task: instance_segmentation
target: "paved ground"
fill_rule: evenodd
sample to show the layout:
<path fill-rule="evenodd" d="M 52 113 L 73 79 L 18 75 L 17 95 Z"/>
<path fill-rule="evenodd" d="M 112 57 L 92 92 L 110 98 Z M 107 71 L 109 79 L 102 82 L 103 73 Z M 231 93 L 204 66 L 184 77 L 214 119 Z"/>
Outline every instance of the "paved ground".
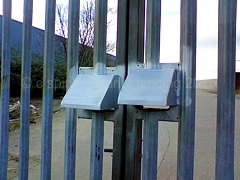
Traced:
<path fill-rule="evenodd" d="M 207 92 L 202 90 L 197 90 L 197 97 L 196 127 L 195 156 L 195 174 L 194 179 L 199 180 L 214 179 L 215 164 L 216 116 L 216 94 Z M 169 180 L 176 179 L 177 160 L 177 131 L 178 127 L 176 123 L 159 122 L 159 146 L 158 169 L 158 180 Z M 76 179 L 88 179 L 89 172 L 90 144 L 90 140 L 91 120 L 78 119 L 77 148 L 77 154 Z M 64 143 L 65 112 L 61 111 L 54 114 L 53 125 L 53 142 L 52 179 L 55 180 L 62 179 L 63 175 Z M 29 180 L 35 180 L 40 178 L 40 153 L 41 131 L 41 120 L 37 120 L 36 124 L 31 125 L 30 140 L 30 163 Z M 19 131 L 18 130 L 10 133 L 9 151 L 10 155 L 9 168 L 9 179 L 17 179 L 17 171 Z M 240 100 L 236 98 L 236 129 L 235 152 L 235 179 L 240 179 L 240 110 Z M 112 158 L 110 153 L 104 153 L 104 160 L 103 179 L 107 180 L 111 179 L 111 162 Z M 105 122 L 105 135 L 104 144 L 105 148 L 111 148 L 112 144 L 113 124 L 109 122 Z"/>
<path fill-rule="evenodd" d="M 195 165 L 194 180 L 210 180 L 215 179 L 215 160 L 216 128 L 216 119 L 217 99 L 217 95 L 214 93 L 209 93 L 202 90 L 198 90 L 197 93 L 196 116 L 195 154 Z M 159 179 L 161 180 L 176 179 L 176 162 L 177 154 L 176 156 L 177 142 L 177 127 L 174 125 L 168 123 L 167 125 L 170 135 L 170 145 L 166 154 L 164 158 L 164 162 L 159 171 Z M 240 179 L 240 117 L 240 99 L 236 97 L 236 107 L 235 140 L 235 180 Z"/>

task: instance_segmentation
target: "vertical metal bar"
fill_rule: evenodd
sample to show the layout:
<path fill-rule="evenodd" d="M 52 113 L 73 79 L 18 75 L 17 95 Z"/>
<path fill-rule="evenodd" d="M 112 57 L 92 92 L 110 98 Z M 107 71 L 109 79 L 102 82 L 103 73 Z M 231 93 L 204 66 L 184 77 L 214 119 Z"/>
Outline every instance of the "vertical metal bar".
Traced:
<path fill-rule="evenodd" d="M 96 0 L 95 3 L 95 16 L 94 39 L 94 57 L 93 61 L 94 73 L 99 75 L 103 75 L 106 74 L 106 41 L 107 19 L 107 0 Z M 104 114 L 100 112 L 93 112 L 92 122 L 91 139 L 90 170 L 90 180 L 97 179 L 101 180 L 102 178 L 103 153 L 104 131 Z"/>
<path fill-rule="evenodd" d="M 117 36 L 116 59 L 116 66 L 118 73 L 119 71 L 120 80 L 119 93 L 120 91 L 122 86 L 125 78 L 127 70 L 126 71 L 127 64 L 128 40 L 127 42 L 128 26 L 129 11 L 128 6 L 128 0 L 119 0 L 118 2 L 117 21 Z M 125 148 L 125 138 L 126 140 L 125 134 L 126 124 L 124 120 L 124 119 L 126 115 L 126 106 L 125 106 L 120 105 L 118 109 L 115 110 L 114 115 L 114 126 L 113 149 L 112 172 L 112 179 L 116 180 L 120 180 L 124 179 L 125 159 L 124 160 L 125 154 L 124 152 Z"/>
<path fill-rule="evenodd" d="M 160 34 L 161 14 L 161 0 L 148 0 L 147 5 L 147 16 L 146 35 L 146 64 L 148 69 L 157 69 L 159 65 L 160 47 Z"/>
<path fill-rule="evenodd" d="M 180 97 L 179 127 L 178 144 L 178 171 L 177 178 L 180 180 L 193 179 L 194 163 L 194 150 L 195 128 L 195 112 L 196 90 L 195 86 L 196 78 L 196 32 L 197 0 L 181 0 L 181 22 L 180 35 L 181 33 L 180 42 L 180 57 L 181 67 L 180 74 L 181 78 Z"/>
<path fill-rule="evenodd" d="M 20 117 L 21 121 L 20 132 L 20 151 L 19 174 L 19 179 L 22 180 L 27 180 L 28 178 L 29 155 L 29 135 L 30 113 L 30 99 L 31 77 L 31 56 L 32 34 L 32 22 L 33 4 L 33 0 L 25 0 L 24 3 L 24 8 L 23 29 L 23 33 L 22 54 L 22 68 L 21 77 L 22 75 L 21 84 L 21 110 Z"/>
<path fill-rule="evenodd" d="M 144 127 L 143 146 L 143 160 L 142 179 L 145 180 L 149 180 L 147 179 L 156 180 L 157 178 L 157 166 L 158 142 L 158 125 L 157 112 L 151 111 L 147 112 L 145 112 Z"/>
<path fill-rule="evenodd" d="M 135 123 L 136 121 L 136 142 L 135 144 L 136 148 L 135 155 L 134 155 L 136 158 L 136 163 L 135 168 L 136 176 L 135 174 L 136 179 L 141 179 L 141 174 L 142 160 L 141 162 L 142 156 L 142 147 L 143 131 L 143 125 L 142 127 L 143 123 L 143 120 L 142 119 L 138 119 L 134 118 L 136 119 Z M 133 110 L 136 110 L 135 112 L 137 113 L 137 111 L 136 109 Z"/>
<path fill-rule="evenodd" d="M 141 120 L 137 119 L 136 118 L 137 109 L 133 106 L 127 106 L 127 115 L 125 121 L 126 119 L 126 140 L 125 159 L 125 179 L 139 180 L 141 177 L 141 150 L 142 144 L 141 146 L 142 140 L 142 124 Z"/>
<path fill-rule="evenodd" d="M 107 0 L 96 0 L 95 3 L 95 17 L 94 36 L 94 57 L 93 61 L 94 69 L 94 73 L 100 75 L 106 74 L 106 41 L 107 21 Z"/>
<path fill-rule="evenodd" d="M 139 47 L 138 56 L 138 62 L 140 63 L 144 63 L 144 57 L 145 53 L 144 55 L 145 43 L 145 3 L 146 5 L 145 0 L 140 0 L 139 3 L 139 31 L 138 29 L 139 33 L 138 46 Z"/>
<path fill-rule="evenodd" d="M 157 113 L 153 111 L 146 111 L 145 114 L 144 125 L 143 148 L 143 160 L 142 179 L 145 180 L 149 179 L 156 180 L 157 178 L 157 167 L 158 145 L 158 122 Z M 159 64 L 160 48 L 160 38 L 161 4 L 161 0 L 149 0 L 147 3 L 147 14 L 146 37 L 146 64 L 148 69 L 157 69 Z"/>
<path fill-rule="evenodd" d="M 79 16 L 80 4 L 80 0 L 69 0 L 68 23 L 68 48 L 67 75 L 67 89 L 69 88 L 74 80 L 78 73 L 78 63 L 79 41 Z M 68 109 L 67 107 L 66 111 L 65 134 L 65 142 L 64 175 L 64 179 L 74 180 L 75 178 L 75 173 L 76 151 L 76 138 L 77 116 L 77 110 L 75 109 Z"/>
<path fill-rule="evenodd" d="M 55 41 L 55 16 L 56 0 L 46 0 L 46 15 L 44 43 L 44 61 L 43 84 L 43 104 L 42 115 L 43 113 L 42 122 L 42 131 L 41 154 L 41 179 L 44 180 L 48 179 L 49 180 L 51 179 L 51 169 L 52 135 L 52 125 L 53 103 L 53 90 L 54 67 L 54 63 Z"/>
<path fill-rule="evenodd" d="M 137 109 L 133 106 L 127 106 L 124 115 L 124 120 L 126 124 L 126 130 L 125 161 L 125 172 L 124 179 L 140 179 L 141 175 L 141 159 L 142 135 L 142 122 L 136 118 Z M 127 66 L 126 70 L 127 74 L 131 69 L 135 69 L 138 62 L 143 62 L 143 58 L 144 46 L 140 46 L 144 38 L 143 28 L 145 27 L 142 24 L 144 20 L 142 20 L 143 16 L 143 11 L 142 10 L 145 3 L 141 2 L 137 0 L 130 0 L 128 7 L 129 11 L 128 20 L 128 33 L 127 38 L 128 42 L 128 46 L 126 47 L 128 51 L 127 62 L 124 66 Z"/>
<path fill-rule="evenodd" d="M 237 0 L 219 0 L 219 10 L 218 41 L 218 90 L 217 113 L 216 154 L 216 164 L 215 179 L 221 180 L 225 179 L 232 180 L 234 179 L 234 146 L 235 106 L 235 65 L 236 43 L 236 22 Z"/>
<path fill-rule="evenodd" d="M 92 118 L 91 138 L 91 144 L 90 171 L 90 180 L 101 180 L 102 178 L 102 174 L 103 156 L 103 147 L 104 129 L 104 113 L 98 112 L 94 112 Z"/>
<path fill-rule="evenodd" d="M 129 0 L 129 26 L 128 31 L 129 29 L 128 36 L 128 44 L 129 42 L 128 49 L 128 62 L 127 67 L 128 65 L 128 71 L 135 68 L 137 63 L 138 62 L 142 62 L 143 60 L 143 56 L 142 56 L 144 49 L 143 45 L 142 47 L 139 46 L 144 38 L 144 34 L 140 32 L 140 27 L 144 28 L 142 25 L 142 20 L 139 19 L 144 15 L 140 14 L 140 10 L 143 8 L 139 6 L 141 5 L 144 6 L 144 3 L 140 3 L 140 1 L 136 0 Z M 140 33 L 143 36 L 141 37 L 140 38 Z"/>
<path fill-rule="evenodd" d="M 2 32 L 2 52 L 1 73 L 1 82 L 0 115 L 0 167 L 0 179 L 7 179 L 8 154 L 8 146 L 9 132 L 8 134 L 9 128 L 9 110 L 10 78 L 10 72 L 11 50 L 11 17 L 12 1 L 10 0 L 3 0 L 3 11 Z"/>

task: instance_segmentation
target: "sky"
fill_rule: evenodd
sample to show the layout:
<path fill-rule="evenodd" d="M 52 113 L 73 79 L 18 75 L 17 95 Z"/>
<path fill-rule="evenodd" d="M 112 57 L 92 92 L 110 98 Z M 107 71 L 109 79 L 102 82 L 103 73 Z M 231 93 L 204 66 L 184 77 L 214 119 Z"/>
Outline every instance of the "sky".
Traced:
<path fill-rule="evenodd" d="M 218 0 L 199 0 L 197 6 L 198 6 L 197 15 L 197 79 L 210 79 L 217 78 L 217 39 L 218 17 Z M 162 0 L 162 6 L 161 29 L 161 37 L 160 60 L 162 62 L 179 62 L 180 26 L 180 0 Z M 33 26 L 44 29 L 45 15 L 45 0 L 33 0 Z M 23 17 L 23 0 L 12 0 L 12 19 L 22 21 Z M 240 13 L 238 10 L 237 19 L 237 40 L 236 59 L 240 61 Z M 116 39 L 116 23 L 114 23 L 110 28 L 108 39 Z M 116 7 L 117 1 L 109 0 L 109 7 Z M 57 0 L 57 3 L 64 3 L 68 2 L 68 0 Z M 2 0 L 0 0 L 0 14 L 2 14 Z M 116 18 L 116 15 L 113 15 L 109 18 Z M 81 4 L 84 2 L 81 0 Z"/>

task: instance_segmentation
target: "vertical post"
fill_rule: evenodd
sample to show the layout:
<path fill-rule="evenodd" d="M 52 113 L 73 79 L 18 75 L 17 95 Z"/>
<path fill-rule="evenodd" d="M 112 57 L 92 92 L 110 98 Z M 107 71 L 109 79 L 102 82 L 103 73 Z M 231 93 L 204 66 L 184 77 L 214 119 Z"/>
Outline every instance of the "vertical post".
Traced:
<path fill-rule="evenodd" d="M 219 0 L 219 10 L 218 41 L 218 90 L 217 113 L 216 154 L 216 164 L 215 179 L 221 180 L 225 179 L 234 180 L 234 150 L 235 108 L 235 64 L 236 42 L 236 22 L 237 0 Z"/>
<path fill-rule="evenodd" d="M 181 78 L 180 97 L 179 127 L 178 144 L 178 171 L 177 178 L 180 180 L 193 179 L 194 163 L 194 150 L 195 128 L 195 112 L 196 90 L 195 86 L 196 78 L 196 30 L 197 0 L 181 0 L 181 26 L 180 31 L 181 35 L 180 40 L 180 59 L 181 65 L 180 74 Z"/>
<path fill-rule="evenodd" d="M 8 146 L 9 132 L 8 134 L 9 128 L 9 109 L 10 77 L 10 72 L 11 50 L 11 17 L 12 1 L 10 0 L 3 0 L 3 11 L 2 32 L 2 52 L 1 73 L 1 82 L 0 115 L 0 167 L 0 179 L 7 179 L 8 154 Z"/>
<path fill-rule="evenodd" d="M 139 24 L 138 29 L 139 33 L 137 34 L 139 34 L 138 45 L 139 49 L 138 54 L 138 62 L 140 63 L 144 63 L 144 57 L 145 41 L 145 7 L 146 3 L 145 1 L 147 0 L 140 0 L 139 3 Z"/>
<path fill-rule="evenodd" d="M 95 16 L 94 39 L 94 57 L 93 61 L 94 73 L 99 75 L 103 75 L 106 74 L 106 41 L 107 19 L 107 0 L 96 0 L 95 3 Z M 104 114 L 101 112 L 93 112 L 92 122 L 91 139 L 91 143 L 90 166 L 90 179 L 93 180 L 97 179 L 101 180 L 102 178 L 103 153 L 104 131 Z"/>
<path fill-rule="evenodd" d="M 117 36 L 116 59 L 116 66 L 118 73 L 119 71 L 120 80 L 119 93 L 120 91 L 122 86 L 125 78 L 126 76 L 127 58 L 128 40 L 127 42 L 128 26 L 129 11 L 128 6 L 128 0 L 120 0 L 118 1 L 117 22 Z M 112 172 L 112 179 L 116 180 L 120 180 L 124 179 L 125 159 L 124 160 L 125 152 L 124 154 L 125 146 L 125 134 L 126 124 L 124 120 L 124 119 L 126 115 L 126 106 L 124 106 L 120 105 L 118 109 L 115 110 L 114 115 L 114 126 L 113 149 Z"/>
<path fill-rule="evenodd" d="M 67 89 L 69 88 L 74 80 L 78 73 L 78 63 L 79 41 L 79 18 L 80 4 L 80 0 L 69 0 L 68 23 L 69 23 L 68 28 L 68 48 L 67 59 L 68 57 L 67 64 Z M 76 138 L 77 116 L 77 110 L 75 109 L 68 109 L 67 107 L 66 111 L 65 132 L 65 142 L 64 175 L 64 179 L 73 180 L 75 179 L 75 173 L 76 151 Z"/>
<path fill-rule="evenodd" d="M 136 113 L 137 109 L 133 106 L 127 106 L 127 116 L 125 120 L 126 120 L 126 140 L 125 159 L 125 178 L 123 179 L 140 180 L 141 176 L 141 160 L 142 134 L 142 122 L 140 119 L 136 119 Z"/>
<path fill-rule="evenodd" d="M 49 179 L 50 180 L 51 178 L 51 169 L 52 135 L 52 125 L 53 103 L 53 93 L 54 63 L 55 41 L 55 16 L 56 0 L 46 0 L 46 17 L 45 24 L 44 47 L 44 60 L 43 83 L 43 104 L 42 115 L 43 113 L 42 122 L 42 130 L 41 153 L 41 180 Z"/>
<path fill-rule="evenodd" d="M 159 65 L 160 49 L 160 35 L 161 15 L 161 0 L 148 0 L 147 5 L 147 16 L 146 35 L 146 64 L 148 69 L 157 69 Z"/>
<path fill-rule="evenodd" d="M 157 112 L 153 111 L 146 111 L 145 114 L 144 125 L 143 148 L 143 160 L 142 179 L 145 180 L 149 179 L 156 180 L 157 178 L 157 167 L 158 145 L 158 123 Z M 160 39 L 161 5 L 161 0 L 149 0 L 147 3 L 147 22 L 146 29 L 147 27 L 146 33 L 147 31 L 146 38 L 146 64 L 148 69 L 157 69 L 159 64 L 160 50 Z"/>
<path fill-rule="evenodd" d="M 94 73 L 99 75 L 103 75 L 106 74 L 106 42 L 107 22 L 107 0 L 96 0 L 95 3 L 95 17 L 94 36 L 94 55 L 93 59 Z"/>
<path fill-rule="evenodd" d="M 140 18 L 144 18 L 145 15 L 143 9 L 145 5 L 145 3 L 141 2 L 146 0 L 144 0 L 129 0 L 129 12 L 128 39 L 128 60 L 126 66 L 128 66 L 128 71 L 129 71 L 136 68 L 136 64 L 139 62 L 143 62 L 144 46 L 143 42 L 144 40 L 144 25 L 143 25 L 145 21 Z"/>
<path fill-rule="evenodd" d="M 29 155 L 29 135 L 30 113 L 30 100 L 31 78 L 31 56 L 32 34 L 32 22 L 33 4 L 33 0 L 25 0 L 24 3 L 24 8 L 23 29 L 23 34 L 22 53 L 22 57 L 21 88 L 21 108 L 20 119 L 21 123 L 20 130 L 20 150 L 19 175 L 19 179 L 22 180 L 27 180 L 28 178 Z"/>
<path fill-rule="evenodd" d="M 91 144 L 90 171 L 90 180 L 100 180 L 102 179 L 102 175 L 103 157 L 103 147 L 104 129 L 104 114 L 100 112 L 94 112 L 92 118 L 91 138 Z"/>
<path fill-rule="evenodd" d="M 136 179 L 136 180 L 141 178 L 141 164 L 142 130 L 142 122 L 136 118 L 137 109 L 133 106 L 126 106 L 124 114 L 123 121 L 125 121 L 126 130 L 125 135 L 126 133 L 125 155 L 125 172 L 124 179 Z M 143 55 L 144 47 L 142 42 L 144 38 L 144 33 L 142 33 L 144 30 L 144 24 L 143 26 L 144 20 L 140 19 L 145 17 L 142 10 L 145 3 L 141 2 L 138 0 L 129 0 L 128 11 L 128 32 L 127 36 L 128 44 L 126 47 L 128 51 L 127 54 L 127 62 L 125 63 L 126 69 L 126 76 L 131 69 L 135 69 L 138 62 L 143 62 Z M 143 1 L 145 0 L 140 0 Z"/>
<path fill-rule="evenodd" d="M 149 180 L 147 179 L 156 180 L 157 178 L 157 170 L 158 142 L 158 123 L 157 112 L 152 111 L 149 111 L 145 112 L 144 126 L 143 143 L 143 159 L 142 178 L 144 180 Z"/>

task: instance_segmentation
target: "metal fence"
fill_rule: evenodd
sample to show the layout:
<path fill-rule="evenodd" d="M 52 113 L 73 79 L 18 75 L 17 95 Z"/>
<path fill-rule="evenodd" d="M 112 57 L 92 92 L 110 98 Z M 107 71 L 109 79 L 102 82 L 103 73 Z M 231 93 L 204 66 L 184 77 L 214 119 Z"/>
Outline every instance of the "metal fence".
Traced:
<path fill-rule="evenodd" d="M 144 1 L 132 0 L 118 0 L 117 57 L 117 64 L 114 73 L 119 77 L 119 91 L 122 95 L 118 100 L 118 107 L 111 111 L 88 109 L 92 114 L 90 173 L 90 179 L 102 179 L 103 145 L 104 120 L 110 117 L 114 120 L 113 160 L 112 167 L 112 179 L 157 179 L 157 166 L 158 120 L 178 121 L 179 128 L 178 137 L 178 163 L 177 180 L 193 179 L 194 167 L 195 112 L 196 91 L 194 86 L 196 79 L 196 48 L 197 0 L 181 0 L 180 65 L 166 65 L 159 63 L 161 8 L 161 1 L 151 0 Z M 234 143 L 235 99 L 235 62 L 236 40 L 236 14 L 237 0 L 219 0 L 218 63 L 218 92 L 217 127 L 216 164 L 216 179 L 234 179 Z M 174 78 L 180 83 L 180 89 L 177 89 L 176 104 L 170 106 L 169 111 L 177 112 L 177 117 L 168 119 L 164 115 L 163 111 L 150 108 L 146 110 L 142 108 L 145 102 L 140 103 L 141 109 L 132 96 L 129 104 L 124 99 L 124 87 L 130 77 L 130 70 L 141 69 L 147 74 L 155 71 L 159 72 L 170 67 L 176 70 L 178 75 Z M 54 63 L 55 12 L 56 0 L 46 0 L 46 13 L 44 45 L 44 66 L 43 105 L 41 155 L 41 179 L 51 179 L 52 126 L 53 94 L 53 87 L 48 84 L 53 81 Z M 33 0 L 24 0 L 23 40 L 22 44 L 22 69 L 21 110 L 19 179 L 28 179 L 29 146 L 30 88 L 25 87 L 26 80 L 31 80 L 31 44 Z M 7 179 L 9 126 L 9 108 L 11 45 L 11 16 L 12 0 L 3 0 L 2 43 L 1 96 L 0 113 L 1 117 L 0 126 L 0 180 Z M 96 0 L 95 11 L 95 34 L 93 75 L 100 76 L 107 76 L 106 63 L 106 50 L 107 0 Z M 67 74 L 67 89 L 71 89 L 71 85 L 78 74 L 78 48 L 79 14 L 80 0 L 69 0 L 68 51 Z M 66 108 L 65 142 L 64 179 L 75 179 L 76 139 L 76 127 L 78 112 L 76 108 Z M 154 100 L 147 99 L 151 106 Z M 146 51 L 144 54 L 144 44 L 146 44 Z M 146 27 L 146 42 L 144 31 Z M 143 163 L 144 168 L 140 167 Z M 143 158 L 139 155 L 143 154 Z M 141 150 L 143 145 L 143 152 Z"/>

